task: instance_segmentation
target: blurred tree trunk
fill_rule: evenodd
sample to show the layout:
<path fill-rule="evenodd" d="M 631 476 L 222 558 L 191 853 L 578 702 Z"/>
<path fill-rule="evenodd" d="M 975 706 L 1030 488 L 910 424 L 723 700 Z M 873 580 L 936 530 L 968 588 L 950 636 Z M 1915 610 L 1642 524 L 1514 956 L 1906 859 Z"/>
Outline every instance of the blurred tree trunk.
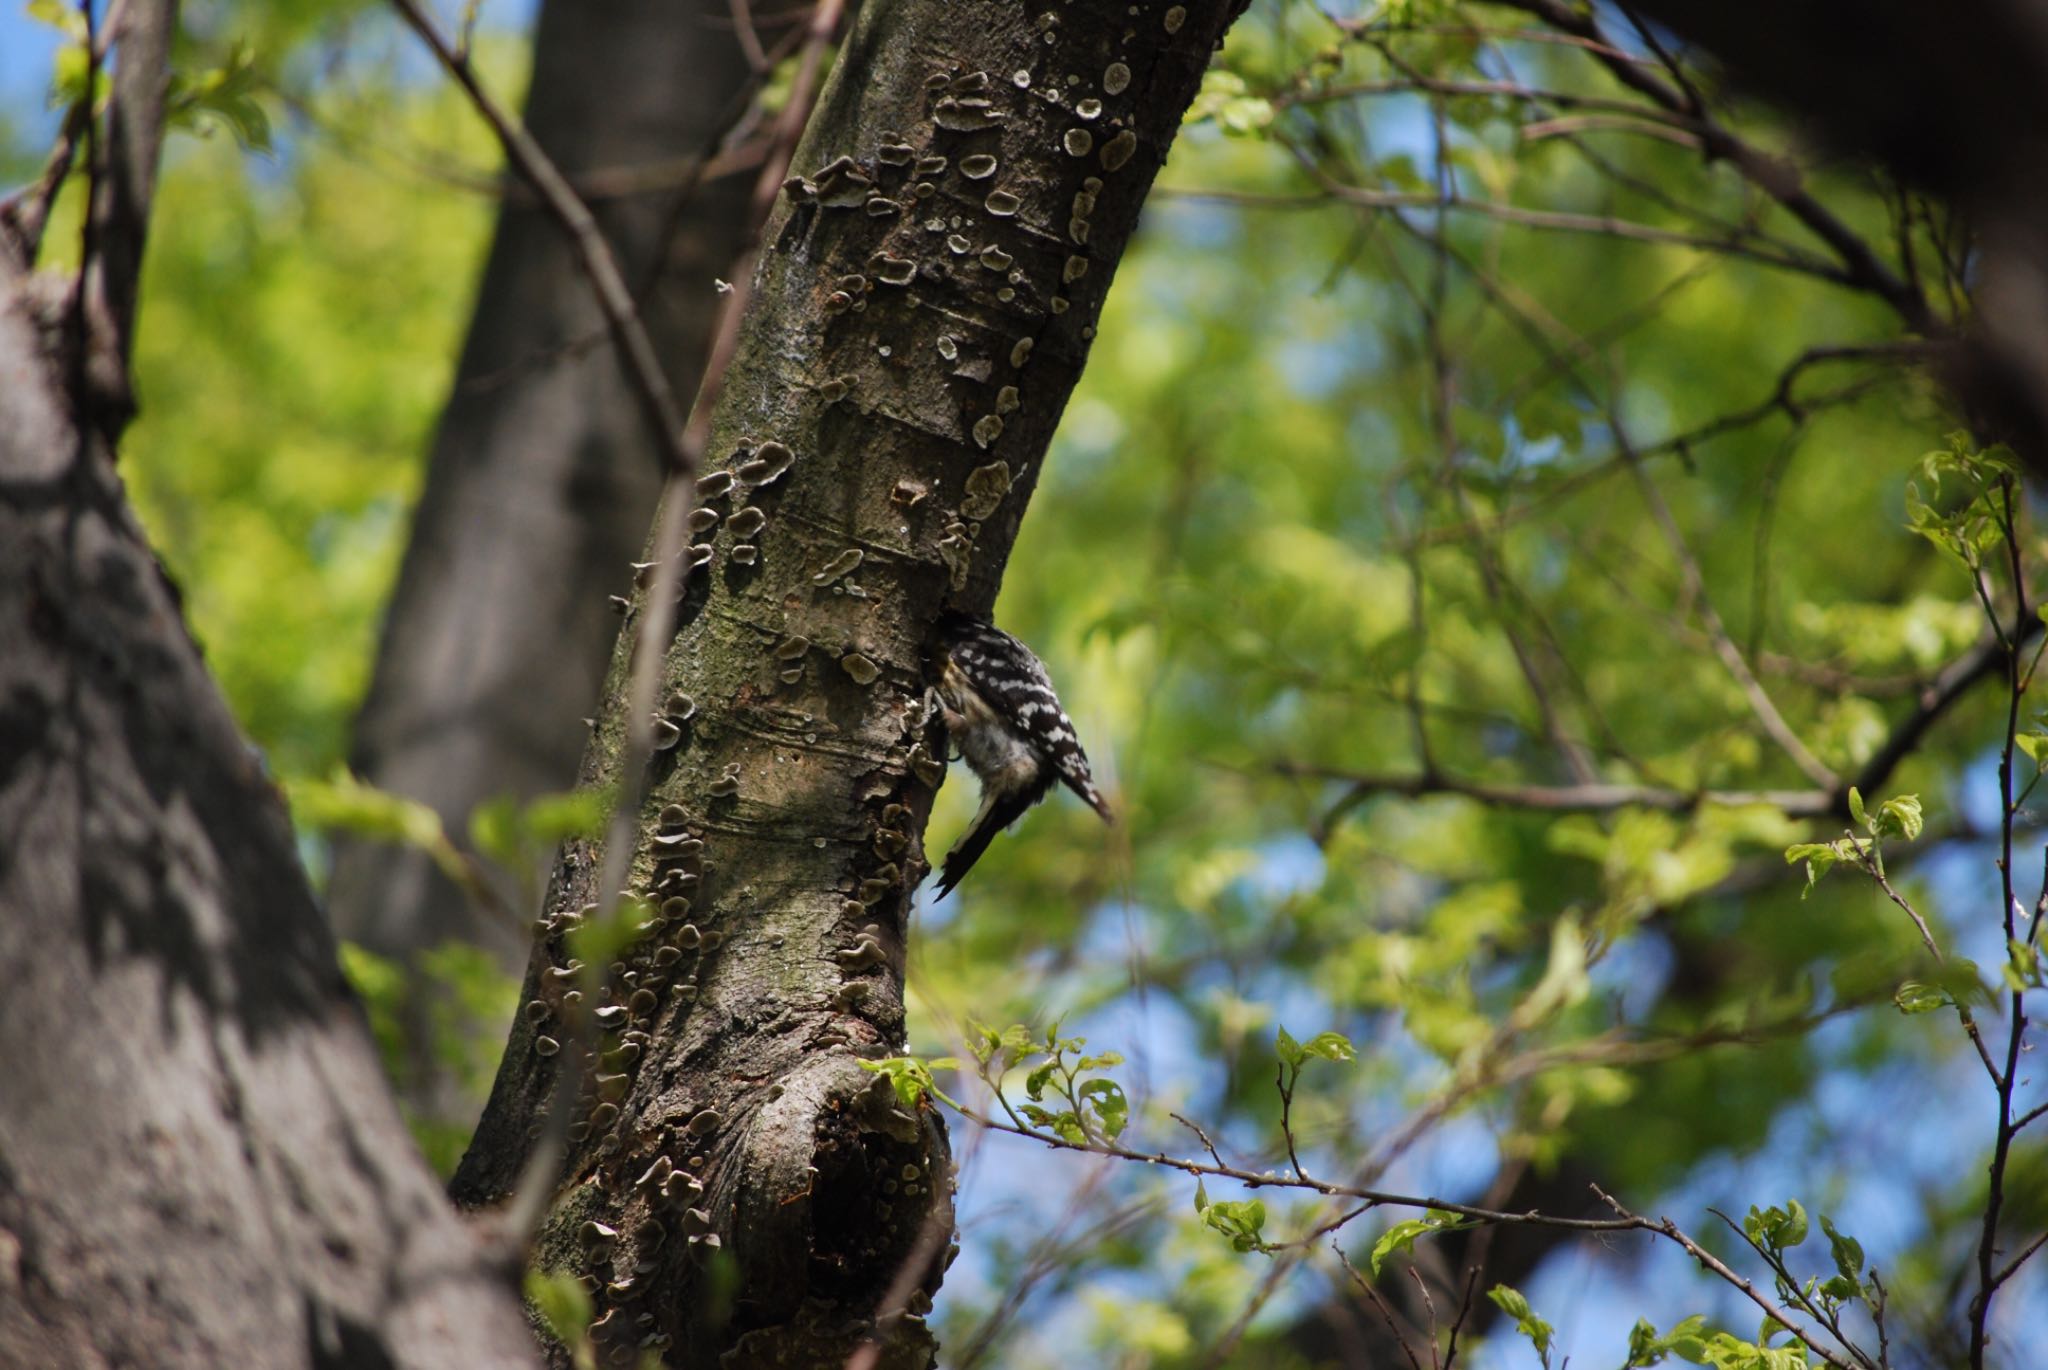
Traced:
<path fill-rule="evenodd" d="M 0 980 L 0 1363 L 9 1366 L 523 1366 L 535 1359 L 513 1299 L 442 1196 L 402 1125 L 299 863 L 283 805 L 207 674 L 114 473 L 114 443 L 130 412 L 126 366 L 175 10 L 160 0 L 135 0 L 125 9 L 83 282 L 27 270 L 42 224 L 33 198 L 17 201 L 0 232 Z"/>
<path fill-rule="evenodd" d="M 357 720 L 352 767 L 371 783 L 432 805 L 460 842 L 471 810 L 500 795 L 523 801 L 573 784 L 617 620 L 606 600 L 630 587 L 629 563 L 645 538 L 659 487 L 661 462 L 565 235 L 529 195 L 506 198 L 448 405 L 444 410 L 368 694 Z M 694 391 L 718 298 L 713 279 L 728 270 L 742 239 L 749 177 L 718 167 L 701 182 L 690 164 L 709 152 L 746 102 L 753 76 L 728 0 L 549 1 L 541 7 L 525 118 L 529 129 L 586 194 L 629 281 L 643 292 L 642 315 L 681 395 Z M 340 841 L 326 898 L 340 935 L 401 962 L 452 940 L 484 946 L 515 974 L 528 950 L 517 930 L 477 908 L 417 850 Z M 432 987 L 408 996 L 411 1068 L 399 1087 L 411 1105 L 442 1121 L 468 1124 L 478 1101 L 461 1098 L 433 1059 L 427 1029 Z"/>
<path fill-rule="evenodd" d="M 1945 199 L 1960 215 L 1955 275 L 1969 275 L 1975 323 L 1944 379 L 1979 433 L 2011 443 L 2037 480 L 2048 475 L 2048 193 L 2039 171 L 2048 155 L 2048 11 L 2034 0 L 1962 0 L 1933 11 L 1910 0 L 1749 0 L 1642 0 L 1641 10 L 1718 57 L 1738 84 L 1785 106 L 1837 147 L 1874 158 L 1899 178 Z M 1517 7 L 1584 27 L 1594 20 L 1567 0 L 1508 0 Z M 1641 80 L 1663 79 L 1647 67 Z"/>
<path fill-rule="evenodd" d="M 564 851 L 492 1101 L 452 1187 L 461 1203 L 493 1204 L 514 1190 L 563 1070 L 580 1054 L 573 1017 L 597 1007 L 602 1050 L 567 1121 L 570 1144 L 539 1240 L 544 1264 L 585 1277 L 597 1293 L 596 1342 L 622 1360 L 644 1343 L 681 1365 L 839 1365 L 871 1332 L 892 1285 L 910 1296 L 911 1317 L 882 1319 L 882 1365 L 924 1365 L 933 1353 L 914 1292 L 936 1288 L 951 1230 L 951 1167 L 937 1114 L 905 1105 L 862 1061 L 902 1051 L 904 928 L 944 746 L 924 720 L 926 636 L 943 605 L 987 609 L 1141 203 L 1237 3 L 1027 9 L 999 0 L 908 0 L 862 8 L 795 157 L 796 177 L 767 227 L 755 298 L 716 412 L 696 523 L 701 553 L 660 671 L 670 748 L 656 754 L 628 882 L 656 911 L 649 932 L 612 965 L 600 1002 L 568 1003 L 593 983 L 573 967 L 567 935 L 599 896 L 600 844 L 574 842 Z M 635 610 L 615 655 L 584 783 L 604 787 L 618 776 Z"/>

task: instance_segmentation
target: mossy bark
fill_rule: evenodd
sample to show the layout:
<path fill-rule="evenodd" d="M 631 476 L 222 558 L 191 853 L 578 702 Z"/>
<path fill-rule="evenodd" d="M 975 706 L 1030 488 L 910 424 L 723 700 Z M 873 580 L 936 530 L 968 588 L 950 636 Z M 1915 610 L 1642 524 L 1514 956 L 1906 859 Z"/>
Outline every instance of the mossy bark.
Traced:
<path fill-rule="evenodd" d="M 1084 362 L 1105 292 L 1166 149 L 1238 4 L 1014 4 L 1007 0 L 903 0 L 863 6 L 793 162 L 798 174 L 767 226 L 753 304 L 713 423 L 696 558 L 660 691 L 680 741 L 655 757 L 628 887 L 660 910 L 648 935 L 612 969 L 604 1032 L 542 1239 L 544 1260 L 587 1276 L 597 1295 L 599 1347 L 623 1361 L 645 1345 L 677 1365 L 838 1365 L 873 1329 L 885 1292 L 908 1264 L 925 1292 L 936 1288 L 951 1227 L 951 1168 L 938 1115 L 900 1106 L 886 1081 L 859 1064 L 903 1049 L 903 931 L 944 746 L 925 716 L 927 635 L 942 607 L 989 607 L 1058 417 Z M 487 1205 L 511 1193 L 549 1104 L 556 1071 L 578 1046 L 563 1027 L 565 931 L 597 896 L 598 845 L 579 842 L 564 851 L 496 1090 L 453 1188 L 461 1203 Z M 607 786 L 616 771 L 637 608 L 621 638 L 583 779 Z M 883 1364 L 928 1364 L 934 1347 L 916 1309 L 889 1329 Z"/>

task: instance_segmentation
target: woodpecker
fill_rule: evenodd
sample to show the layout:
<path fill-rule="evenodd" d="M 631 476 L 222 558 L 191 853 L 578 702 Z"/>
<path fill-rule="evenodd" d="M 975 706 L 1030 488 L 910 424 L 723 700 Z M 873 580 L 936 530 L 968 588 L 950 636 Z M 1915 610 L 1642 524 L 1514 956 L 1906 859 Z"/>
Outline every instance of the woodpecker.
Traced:
<path fill-rule="evenodd" d="M 939 622 L 937 703 L 952 743 L 977 776 L 981 786 L 981 804 L 970 827 L 944 859 L 937 891 L 942 897 L 957 886 L 996 835 L 1045 797 L 1056 780 L 1065 784 L 1107 822 L 1113 821 L 1110 809 L 1093 782 L 1086 754 L 1040 660 L 1023 644 L 985 620 L 949 610 Z"/>

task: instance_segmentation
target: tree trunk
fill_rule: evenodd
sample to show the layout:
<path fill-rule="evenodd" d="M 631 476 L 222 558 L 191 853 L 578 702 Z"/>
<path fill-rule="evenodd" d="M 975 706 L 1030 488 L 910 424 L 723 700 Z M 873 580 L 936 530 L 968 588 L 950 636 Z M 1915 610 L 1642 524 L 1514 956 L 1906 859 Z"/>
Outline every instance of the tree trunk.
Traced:
<path fill-rule="evenodd" d="M 40 227 L 0 241 L 0 979 L 0 1045 L 0 1365 L 61 1367 L 524 1366 L 536 1359 L 512 1296 L 443 1199 L 398 1116 L 298 860 L 283 805 L 206 674 L 166 581 L 139 534 L 113 467 L 113 440 L 127 414 L 125 362 L 165 84 L 173 7 L 137 0 L 126 9 L 85 283 L 29 275 L 21 255 Z"/>
<path fill-rule="evenodd" d="M 1056 421 L 1084 361 L 1104 292 L 1180 119 L 1237 4 L 1022 8 L 995 0 L 908 0 L 863 6 L 796 156 L 790 191 L 768 225 L 756 296 L 712 426 L 712 470 L 698 483 L 700 556 L 661 670 L 669 737 L 644 794 L 629 886 L 654 908 L 651 931 L 606 976 L 599 1057 L 575 1106 L 569 1151 L 540 1239 L 545 1263 L 586 1276 L 597 1292 L 596 1342 L 619 1360 L 646 1344 L 680 1366 L 837 1365 L 872 1332 L 898 1274 L 929 1293 L 951 1228 L 951 1170 L 937 1114 L 901 1106 L 886 1080 L 859 1065 L 903 1048 L 903 931 L 944 746 L 924 717 L 926 635 L 942 606 L 988 608 Z M 513 1190 L 562 1070 L 578 1055 L 564 994 L 585 992 L 564 937 L 598 895 L 599 844 L 574 843 L 563 853 L 494 1095 L 453 1188 L 464 1204 L 493 1204 Z M 635 609 L 615 656 L 584 781 L 602 787 L 618 774 Z M 913 1303 L 910 1317 L 883 1319 L 881 1364 L 929 1364 L 933 1345 Z"/>
<path fill-rule="evenodd" d="M 454 386 L 433 445 L 427 479 L 356 734 L 351 764 L 370 783 L 430 803 L 460 840 L 470 811 L 499 795 L 522 801 L 573 784 L 617 621 L 606 598 L 625 591 L 659 486 L 662 462 L 612 349 L 573 250 L 557 224 L 525 195 L 505 202 Z M 525 122 L 564 170 L 584 188 L 629 282 L 657 279 L 641 310 L 680 394 L 694 390 L 718 298 L 713 279 L 732 262 L 743 237 L 747 178 L 716 174 L 700 183 L 682 166 L 710 152 L 744 100 L 750 77 L 727 0 L 618 0 L 604 5 L 550 0 L 539 15 Z M 454 939 L 491 948 L 510 972 L 523 965 L 527 948 L 511 929 L 476 908 L 420 852 L 349 840 L 337 844 L 327 903 L 341 935 L 400 961 Z M 414 1106 L 449 1121 L 458 1106 L 434 1062 L 423 1020 L 408 1035 L 416 1056 L 400 1090 Z M 666 186 L 609 190 L 589 178 L 666 169 Z M 426 1006 L 433 990 L 423 986 L 408 1001 Z"/>

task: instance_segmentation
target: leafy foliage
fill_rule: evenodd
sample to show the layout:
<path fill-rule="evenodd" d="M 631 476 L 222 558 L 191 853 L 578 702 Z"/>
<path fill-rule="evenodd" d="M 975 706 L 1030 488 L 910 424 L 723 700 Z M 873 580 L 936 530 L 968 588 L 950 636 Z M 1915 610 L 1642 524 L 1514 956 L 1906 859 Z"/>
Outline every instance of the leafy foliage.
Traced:
<path fill-rule="evenodd" d="M 1988 683 L 1959 694 L 1881 778 L 1864 779 L 1945 669 L 2003 624 L 2027 647 L 2005 562 L 2038 557 L 2009 455 L 1955 430 L 1894 307 L 1844 278 L 1807 222 L 1732 157 L 1705 157 L 1693 117 L 1636 103 L 1591 44 L 1544 41 L 1523 9 L 1415 0 L 1352 17 L 1282 0 L 1247 17 L 1209 75 L 1117 285 L 1013 560 L 1000 617 L 1047 658 L 1124 820 L 1111 839 L 1072 805 L 1041 808 L 913 938 L 913 1054 L 868 1062 L 906 1105 L 975 1108 L 1015 1130 L 966 1149 L 967 1248 L 936 1311 L 947 1340 L 1004 1365 L 1195 1365 L 1231 1336 L 1241 1364 L 1303 1365 L 1313 1302 L 1364 1299 L 1315 1234 L 1343 1214 L 1283 1186 L 1292 1174 L 1407 1182 L 1452 1204 L 1590 1174 L 1611 1193 L 1742 1213 L 1726 1253 L 1800 1321 L 1867 1341 L 1883 1296 L 1955 1321 L 1990 1134 L 1951 1127 L 1958 1078 L 1981 1070 L 1961 1022 L 1992 1028 L 2008 997 L 2042 987 L 2037 920 L 2006 930 L 1979 815 L 2009 701 Z M 514 871 L 590 816 L 575 804 L 474 814 L 465 851 L 434 817 L 337 773 L 490 217 L 486 143 L 453 94 L 391 64 L 359 5 L 203 9 L 180 56 L 179 117 L 232 136 L 174 141 L 153 234 L 138 360 L 144 412 L 124 458 L 132 492 L 238 715 L 289 785 L 301 824 L 389 834 L 473 880 L 478 856 Z M 1686 1271 L 1608 1274 L 1652 1320 L 1590 1327 L 1541 1263 L 1485 1283 L 1470 1335 L 1586 1363 L 1805 1366 L 1809 1348 L 1771 1323 L 1748 1336 Z M 1968 253 L 1946 211 L 1839 167 L 1807 167 L 1802 189 L 1942 310 L 1964 297 Z M 1472 1220 L 1430 1205 L 1375 1217 L 1370 1287 L 1423 1284 L 1471 1249 Z M 1845 1215 L 1882 1198 L 1911 1219 L 1852 1239 L 1823 1216 L 1824 1265 L 1800 1203 L 1753 1206 L 1760 1173 Z M 419 1007 L 394 969 L 354 949 L 345 961 L 387 1046 Z M 426 992 L 472 1020 L 503 1013 L 504 989 L 451 948 Z M 1708 114 L 1774 161 L 1798 140 L 1688 67 Z M 1083 1185 L 1084 1151 L 1194 1157 L 1202 1178 L 1130 1165 Z M 589 1306 L 540 1276 L 528 1297 L 572 1347 Z M 2048 730 L 2029 712 L 2011 740 L 2020 798 L 2048 755 Z M 1648 36 L 1615 24 L 1603 36 L 1644 70 L 1662 70 Z M 451 1033 L 445 1059 L 488 1074 L 489 1039 Z M 1830 1099 L 1882 1118 L 1887 1166 Z M 969 786 L 942 791 L 933 845 L 964 821 Z M 635 934 L 630 906 L 583 949 L 587 959 Z M 76 57 L 54 85 L 60 104 L 86 94 Z M 1301 1259 L 1288 1301 L 1261 1291 Z M 1462 1291 L 1437 1279 L 1445 1321 Z"/>

